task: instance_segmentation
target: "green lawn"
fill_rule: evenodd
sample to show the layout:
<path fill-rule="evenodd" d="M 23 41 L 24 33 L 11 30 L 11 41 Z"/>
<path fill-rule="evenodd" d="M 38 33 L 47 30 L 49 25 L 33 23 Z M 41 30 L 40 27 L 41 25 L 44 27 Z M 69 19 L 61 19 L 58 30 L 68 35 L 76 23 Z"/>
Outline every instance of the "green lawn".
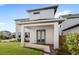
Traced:
<path fill-rule="evenodd" d="M 0 55 L 39 55 L 43 53 L 41 51 L 28 48 L 23 48 L 21 47 L 19 42 L 2 42 L 4 43 L 0 42 Z"/>

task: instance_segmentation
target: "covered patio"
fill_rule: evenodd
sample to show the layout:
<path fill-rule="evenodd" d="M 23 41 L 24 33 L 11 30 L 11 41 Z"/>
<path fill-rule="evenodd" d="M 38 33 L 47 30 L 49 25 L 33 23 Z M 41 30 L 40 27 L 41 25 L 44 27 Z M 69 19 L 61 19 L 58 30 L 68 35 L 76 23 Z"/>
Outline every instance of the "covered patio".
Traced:
<path fill-rule="evenodd" d="M 30 42 L 28 43 L 33 44 L 37 44 L 37 37 L 36 30 L 39 29 L 46 29 L 47 32 L 46 33 L 45 44 L 52 44 L 54 49 L 59 48 L 59 23 L 62 21 L 60 20 L 42 20 L 38 21 L 30 21 L 26 23 L 23 23 L 23 25 L 21 25 L 21 46 L 25 46 L 24 41 L 24 34 L 26 30 L 28 32 L 29 30 L 30 34 L 30 40 L 29 38 Z M 38 45 L 40 45 L 39 43 Z M 48 29 L 48 30 L 47 31 L 47 29 Z M 50 39 L 51 39 L 51 40 L 50 41 Z"/>

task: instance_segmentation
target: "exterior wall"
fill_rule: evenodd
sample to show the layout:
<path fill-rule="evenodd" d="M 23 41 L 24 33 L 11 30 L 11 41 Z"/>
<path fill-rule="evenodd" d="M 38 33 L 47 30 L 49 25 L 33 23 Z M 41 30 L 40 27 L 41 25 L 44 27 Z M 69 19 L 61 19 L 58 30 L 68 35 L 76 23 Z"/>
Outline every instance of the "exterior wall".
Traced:
<path fill-rule="evenodd" d="M 30 12 L 28 13 L 30 17 L 30 20 L 43 19 L 50 18 L 54 18 L 54 9 L 49 9 L 45 10 L 41 10 Z M 40 12 L 40 14 L 32 14 L 35 12 Z"/>
<path fill-rule="evenodd" d="M 54 36 L 53 30 L 53 26 L 40 26 L 38 27 L 32 27 L 30 31 L 31 32 L 30 35 L 30 42 L 33 43 L 37 43 L 36 34 L 36 30 L 38 30 L 45 29 L 46 31 L 46 36 L 45 43 L 48 44 L 53 44 L 53 38 L 54 40 L 53 36 Z"/>
<path fill-rule="evenodd" d="M 21 32 L 21 25 L 15 25 L 18 27 L 16 28 L 17 32 Z"/>
<path fill-rule="evenodd" d="M 21 25 L 17 25 L 16 23 L 16 39 L 18 39 L 18 33 L 21 33 Z"/>
<path fill-rule="evenodd" d="M 21 34 L 21 26 L 23 26 L 23 25 L 16 25 L 16 39 L 21 39 L 21 38 L 19 38 L 19 32 Z M 25 32 L 29 32 L 29 29 L 28 28 L 24 28 L 24 34 L 25 34 Z M 25 38 L 25 40 L 27 40 L 28 42 L 29 38 Z M 24 35 L 25 36 L 25 35 Z"/>
<path fill-rule="evenodd" d="M 70 30 L 63 31 L 63 35 L 66 35 L 71 32 L 79 32 L 79 27 L 74 27 L 76 28 L 68 29 Z"/>
<path fill-rule="evenodd" d="M 16 25 L 16 39 L 22 39 L 18 37 L 19 35 L 20 32 L 21 34 L 21 26 L 24 26 L 22 25 Z M 29 32 L 29 29 L 28 28 L 24 28 L 24 33 L 27 32 Z M 24 39 L 29 40 L 29 38 L 26 38 Z"/>
<path fill-rule="evenodd" d="M 54 25 L 54 43 L 53 41 L 54 45 L 54 49 L 59 48 L 59 25 L 60 24 L 56 23 Z"/>

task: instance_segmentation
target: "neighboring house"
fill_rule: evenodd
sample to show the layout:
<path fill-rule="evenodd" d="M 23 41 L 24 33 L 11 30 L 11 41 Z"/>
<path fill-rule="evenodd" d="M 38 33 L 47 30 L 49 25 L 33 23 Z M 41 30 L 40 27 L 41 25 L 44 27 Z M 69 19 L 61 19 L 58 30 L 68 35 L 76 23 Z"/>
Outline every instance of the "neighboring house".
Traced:
<path fill-rule="evenodd" d="M 63 35 L 66 35 L 71 32 L 79 32 L 79 14 L 70 14 L 68 15 L 63 15 L 59 17 L 61 18 L 65 18 L 65 21 L 61 23 L 61 31 Z"/>
<path fill-rule="evenodd" d="M 21 38 L 21 43 L 23 47 L 24 45 L 24 41 L 26 37 L 26 40 L 29 40 L 29 43 L 40 44 L 52 44 L 54 48 L 59 48 L 59 31 L 60 25 L 58 24 L 62 23 L 63 19 L 58 18 L 54 18 L 55 14 L 57 10 L 58 6 L 52 6 L 48 7 L 42 8 L 27 10 L 27 11 L 30 17 L 31 18 L 23 19 L 17 19 L 16 22 L 16 39 Z"/>
<path fill-rule="evenodd" d="M 3 38 L 8 39 L 12 38 L 11 37 L 11 32 L 7 31 L 1 31 L 2 34 L 1 34 Z"/>

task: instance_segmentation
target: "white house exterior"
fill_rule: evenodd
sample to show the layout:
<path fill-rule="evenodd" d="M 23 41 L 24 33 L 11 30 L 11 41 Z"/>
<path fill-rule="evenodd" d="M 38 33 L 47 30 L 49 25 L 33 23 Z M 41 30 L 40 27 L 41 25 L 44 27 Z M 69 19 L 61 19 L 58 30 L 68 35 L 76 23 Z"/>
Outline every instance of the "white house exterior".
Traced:
<path fill-rule="evenodd" d="M 28 43 L 39 44 L 51 44 L 55 47 L 53 48 L 59 48 L 59 28 L 60 28 L 59 24 L 62 23 L 63 19 L 57 18 L 58 19 L 54 18 L 54 17 L 58 6 L 52 6 L 48 7 L 36 9 L 27 10 L 28 14 L 29 14 L 30 18 L 24 19 L 17 19 L 16 22 L 16 39 L 18 39 L 18 35 L 20 32 L 21 36 L 21 45 L 24 46 L 25 32 L 28 33 L 29 33 L 26 38 L 26 40 L 27 40 L 31 41 Z"/>
<path fill-rule="evenodd" d="M 61 16 L 61 18 L 65 18 L 65 21 L 61 23 L 61 30 L 63 35 L 66 35 L 71 32 L 79 32 L 79 14 L 68 14 L 70 15 L 65 15 Z"/>

